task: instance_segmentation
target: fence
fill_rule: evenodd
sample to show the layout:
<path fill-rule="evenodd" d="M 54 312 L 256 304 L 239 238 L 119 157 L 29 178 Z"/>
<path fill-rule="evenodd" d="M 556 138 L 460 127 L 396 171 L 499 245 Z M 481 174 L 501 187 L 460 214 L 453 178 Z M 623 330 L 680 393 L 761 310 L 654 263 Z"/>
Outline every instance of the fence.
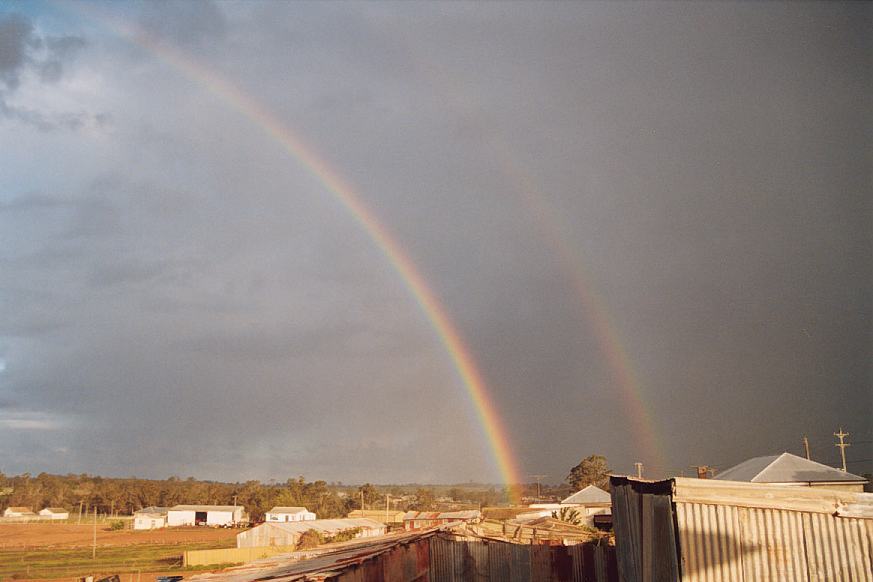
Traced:
<path fill-rule="evenodd" d="M 200 566 L 218 564 L 239 564 L 284 553 L 294 552 L 295 546 L 270 546 L 266 547 L 232 548 L 205 550 L 192 550 L 183 552 L 183 566 Z"/>

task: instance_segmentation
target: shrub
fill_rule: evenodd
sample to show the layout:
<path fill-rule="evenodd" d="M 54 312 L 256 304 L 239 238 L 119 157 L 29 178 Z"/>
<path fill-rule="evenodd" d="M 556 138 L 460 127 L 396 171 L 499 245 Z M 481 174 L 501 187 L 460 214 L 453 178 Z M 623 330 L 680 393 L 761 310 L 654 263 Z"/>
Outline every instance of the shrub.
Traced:
<path fill-rule="evenodd" d="M 324 539 L 321 533 L 313 529 L 309 529 L 303 533 L 299 539 L 296 547 L 298 550 L 302 550 L 314 548 L 323 543 Z"/>
<path fill-rule="evenodd" d="M 357 537 L 357 536 L 363 529 L 359 527 L 355 527 L 357 528 L 353 528 L 342 530 L 330 538 L 326 539 L 327 542 L 339 542 L 351 540 Z"/>
<path fill-rule="evenodd" d="M 114 520 L 109 522 L 109 529 L 113 531 L 116 531 L 124 529 L 126 523 L 122 520 Z"/>

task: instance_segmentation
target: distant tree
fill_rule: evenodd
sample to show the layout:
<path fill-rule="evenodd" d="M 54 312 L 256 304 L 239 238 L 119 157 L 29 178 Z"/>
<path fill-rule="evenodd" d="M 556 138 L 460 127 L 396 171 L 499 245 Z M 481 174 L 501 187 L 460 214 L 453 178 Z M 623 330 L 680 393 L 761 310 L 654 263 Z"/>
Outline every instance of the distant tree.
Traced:
<path fill-rule="evenodd" d="M 415 493 L 415 501 L 412 505 L 411 508 L 417 511 L 428 511 L 433 509 L 435 504 L 435 495 L 433 489 L 423 488 L 418 488 Z"/>
<path fill-rule="evenodd" d="M 566 479 L 567 483 L 576 491 L 592 484 L 602 488 L 608 486 L 608 476 L 611 471 L 608 466 L 606 457 L 594 454 L 582 459 L 579 464 L 573 467 Z"/>
<path fill-rule="evenodd" d="M 365 506 L 372 508 L 374 503 L 380 498 L 380 496 L 375 486 L 369 483 L 366 483 L 358 488 L 356 496 L 356 500 L 360 505 L 362 497 Z M 360 508 L 364 510 L 364 507 Z"/>

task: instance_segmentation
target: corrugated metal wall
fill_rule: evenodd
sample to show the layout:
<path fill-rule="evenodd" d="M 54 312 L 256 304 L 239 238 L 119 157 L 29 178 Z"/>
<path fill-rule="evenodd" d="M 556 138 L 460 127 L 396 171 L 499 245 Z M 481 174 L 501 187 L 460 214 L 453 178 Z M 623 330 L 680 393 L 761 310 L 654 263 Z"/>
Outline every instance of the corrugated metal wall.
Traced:
<path fill-rule="evenodd" d="M 431 541 L 430 556 L 430 582 L 532 582 L 543 581 L 566 582 L 619 582 L 613 547 L 584 544 L 569 546 L 531 545 L 514 544 L 495 540 L 458 540 L 436 535 Z"/>
<path fill-rule="evenodd" d="M 675 512 L 669 510 L 671 498 L 658 483 L 648 483 L 614 477 L 612 484 L 618 562 L 623 581 L 662 582 L 680 579 L 684 582 L 873 582 L 873 520 L 835 516 L 809 502 L 815 495 L 805 490 L 761 489 L 754 506 L 738 497 L 727 497 L 724 491 L 705 492 L 705 484 L 683 485 L 692 488 L 695 500 L 681 501 L 682 485 L 677 484 L 673 502 Z M 671 573 L 669 566 L 678 556 L 680 578 Z M 757 491 L 747 484 L 736 487 L 744 493 Z M 674 518 L 678 536 L 678 548 L 672 530 Z M 658 511 L 659 505 L 669 512 Z M 719 484 L 722 489 L 731 485 Z"/>
<path fill-rule="evenodd" d="M 690 582 L 725 582 L 744 581 L 767 582 L 873 582 L 873 569 L 871 565 L 871 546 L 873 538 L 870 520 L 843 518 L 821 513 L 807 513 L 777 509 L 751 508 L 691 503 L 676 503 L 676 512 L 679 529 L 683 580 Z"/>

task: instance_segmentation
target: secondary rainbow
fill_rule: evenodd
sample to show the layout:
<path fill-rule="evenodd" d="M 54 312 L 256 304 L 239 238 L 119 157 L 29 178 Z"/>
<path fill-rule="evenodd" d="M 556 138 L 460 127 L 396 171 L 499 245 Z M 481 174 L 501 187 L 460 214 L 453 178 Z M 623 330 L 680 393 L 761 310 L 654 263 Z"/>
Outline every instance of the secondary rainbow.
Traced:
<path fill-rule="evenodd" d="M 517 158 L 510 153 L 506 140 L 500 139 L 500 132 L 495 130 L 498 124 L 486 125 L 483 120 L 488 113 L 480 110 L 473 116 L 458 101 L 474 102 L 474 99 L 459 100 L 458 96 L 464 93 L 463 87 L 456 78 L 427 58 L 414 50 L 414 43 L 407 43 L 405 49 L 413 54 L 411 61 L 416 64 L 422 77 L 431 80 L 431 89 L 440 96 L 441 102 L 459 110 L 466 123 L 477 124 L 482 135 L 492 136 L 489 145 L 496 162 L 526 205 L 574 290 L 584 313 L 614 378 L 629 422 L 631 438 L 639 459 L 645 461 L 645 466 L 659 473 L 667 473 L 665 448 L 655 429 L 655 424 L 646 401 L 644 389 L 635 372 L 634 367 L 605 303 L 597 294 L 586 269 L 582 254 L 564 233 L 569 231 L 563 218 L 550 207 L 545 196 L 528 173 L 522 170 Z M 398 29 L 397 34 L 402 36 L 403 31 Z"/>
<path fill-rule="evenodd" d="M 311 148 L 306 146 L 283 122 L 259 102 L 226 79 L 175 48 L 162 43 L 144 31 L 135 29 L 105 15 L 88 10 L 90 14 L 128 40 L 148 50 L 206 88 L 253 122 L 277 142 L 305 168 L 320 181 L 333 196 L 342 203 L 383 253 L 400 277 L 442 342 L 468 394 L 501 476 L 507 485 L 521 484 L 523 480 L 512 452 L 511 442 L 472 355 L 452 321 L 416 266 L 400 245 L 364 203 L 358 193 Z"/>

